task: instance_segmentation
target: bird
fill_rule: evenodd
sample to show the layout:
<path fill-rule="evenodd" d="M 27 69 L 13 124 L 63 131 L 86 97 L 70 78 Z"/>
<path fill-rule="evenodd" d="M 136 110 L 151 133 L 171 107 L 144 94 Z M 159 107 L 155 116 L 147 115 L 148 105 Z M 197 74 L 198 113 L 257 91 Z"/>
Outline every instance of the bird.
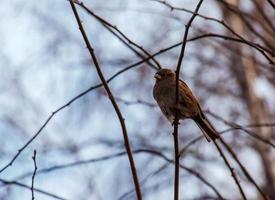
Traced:
<path fill-rule="evenodd" d="M 179 90 L 178 105 L 176 105 L 176 73 L 169 69 L 163 68 L 156 72 L 154 77 L 156 80 L 153 90 L 153 96 L 162 112 L 171 123 L 173 125 L 174 123 L 176 110 L 178 110 L 178 119 L 181 120 L 188 119 L 192 119 L 198 126 L 201 130 L 207 141 L 209 142 L 219 138 L 220 137 L 218 133 L 214 127 L 207 118 L 203 112 L 199 103 L 195 96 L 193 94 L 191 90 L 185 82 L 179 79 Z"/>

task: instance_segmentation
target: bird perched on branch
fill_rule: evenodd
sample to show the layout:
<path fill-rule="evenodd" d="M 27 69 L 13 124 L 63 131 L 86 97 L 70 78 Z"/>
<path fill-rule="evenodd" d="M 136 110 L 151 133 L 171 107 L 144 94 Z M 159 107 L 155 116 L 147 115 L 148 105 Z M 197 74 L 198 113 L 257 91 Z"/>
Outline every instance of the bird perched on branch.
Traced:
<path fill-rule="evenodd" d="M 179 99 L 178 106 L 176 106 L 176 74 L 172 70 L 168 69 L 160 69 L 155 75 L 156 82 L 153 91 L 153 95 L 163 113 L 172 124 L 174 123 L 176 109 L 178 109 L 178 118 L 183 120 L 187 118 L 194 120 L 199 127 L 203 133 L 208 142 L 215 139 L 219 138 L 219 135 L 213 126 L 206 117 L 203 112 L 196 98 L 192 93 L 192 92 L 184 81 L 179 80 Z"/>

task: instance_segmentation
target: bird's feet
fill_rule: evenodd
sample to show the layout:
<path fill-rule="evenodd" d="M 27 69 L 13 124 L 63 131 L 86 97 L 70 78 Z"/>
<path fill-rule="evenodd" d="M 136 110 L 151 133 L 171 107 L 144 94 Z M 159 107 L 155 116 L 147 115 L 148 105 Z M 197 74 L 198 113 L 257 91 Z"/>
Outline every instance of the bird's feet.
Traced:
<path fill-rule="evenodd" d="M 175 124 L 179 125 L 180 124 L 178 119 L 177 123 L 175 119 L 174 119 L 171 124 L 173 126 L 177 125 Z"/>

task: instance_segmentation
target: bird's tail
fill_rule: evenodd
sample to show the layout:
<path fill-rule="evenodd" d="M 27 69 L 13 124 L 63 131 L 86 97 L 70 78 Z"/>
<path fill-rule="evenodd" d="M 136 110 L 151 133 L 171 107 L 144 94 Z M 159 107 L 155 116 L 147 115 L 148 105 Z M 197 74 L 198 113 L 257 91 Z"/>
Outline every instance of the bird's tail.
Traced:
<path fill-rule="evenodd" d="M 200 115 L 194 118 L 194 120 L 199 127 L 203 133 L 208 142 L 210 142 L 211 140 L 215 141 L 214 140 L 219 138 L 220 137 L 218 133 L 213 126 L 202 112 L 202 115 Z"/>

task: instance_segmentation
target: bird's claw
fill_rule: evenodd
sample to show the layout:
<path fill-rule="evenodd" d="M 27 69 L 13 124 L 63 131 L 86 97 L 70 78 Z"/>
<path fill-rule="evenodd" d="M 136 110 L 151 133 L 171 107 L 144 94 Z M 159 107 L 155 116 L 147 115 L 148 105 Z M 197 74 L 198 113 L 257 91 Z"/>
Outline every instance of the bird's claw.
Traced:
<path fill-rule="evenodd" d="M 180 124 L 178 120 L 176 123 L 176 120 L 172 120 L 174 121 L 170 124 L 173 126 L 177 125 L 175 124 L 179 125 Z"/>

